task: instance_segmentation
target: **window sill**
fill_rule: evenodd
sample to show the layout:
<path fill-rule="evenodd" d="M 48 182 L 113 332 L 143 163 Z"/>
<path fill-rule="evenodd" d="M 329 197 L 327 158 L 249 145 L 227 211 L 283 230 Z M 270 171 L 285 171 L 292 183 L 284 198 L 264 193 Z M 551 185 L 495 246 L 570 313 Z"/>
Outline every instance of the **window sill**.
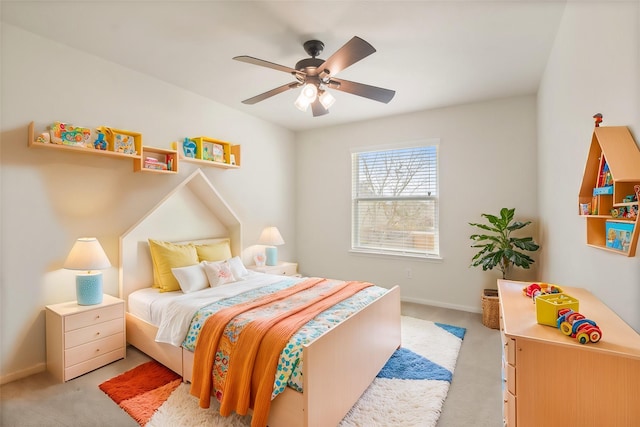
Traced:
<path fill-rule="evenodd" d="M 399 254 L 401 253 L 380 252 L 363 250 L 351 249 L 349 253 L 359 256 L 365 256 L 377 258 L 388 258 L 411 259 L 429 261 L 440 262 L 444 259 L 440 256 L 419 254 L 413 254 L 407 253 Z"/>

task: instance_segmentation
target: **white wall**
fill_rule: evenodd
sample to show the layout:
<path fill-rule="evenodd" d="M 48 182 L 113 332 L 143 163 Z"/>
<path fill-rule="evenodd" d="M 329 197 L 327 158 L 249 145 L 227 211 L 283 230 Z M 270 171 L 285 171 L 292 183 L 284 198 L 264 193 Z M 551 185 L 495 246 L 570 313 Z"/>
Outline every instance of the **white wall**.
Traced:
<path fill-rule="evenodd" d="M 586 222 L 577 215 L 578 196 L 594 124 L 592 116 L 599 112 L 605 116 L 602 125 L 628 126 L 635 138 L 636 143 L 640 143 L 640 2 L 628 2 L 581 3 L 568 2 L 538 96 L 539 170 L 539 196 L 544 250 L 541 255 L 542 277 L 551 282 L 588 288 L 636 330 L 640 332 L 640 256 L 630 258 L 586 246 Z"/>
<path fill-rule="evenodd" d="M 87 235 L 98 237 L 114 267 L 104 272 L 105 292 L 117 296 L 118 237 L 196 169 L 194 165 L 182 162 L 178 176 L 133 173 L 132 161 L 27 148 L 27 125 L 34 120 L 39 133 L 56 120 L 93 127 L 103 125 L 142 132 L 145 145 L 168 148 L 171 141 L 187 136 L 208 135 L 242 145 L 242 166 L 240 170 L 204 169 L 205 174 L 243 223 L 243 248 L 248 248 L 256 242 L 264 225 L 278 225 L 287 244 L 279 248 L 282 259 L 295 259 L 294 218 L 294 136 L 291 132 L 144 75 L 55 43 L 8 25 L 2 25 L 2 80 L 0 232 L 1 236 L 0 349 L 0 378 L 3 382 L 43 369 L 45 362 L 44 305 L 75 299 L 75 273 L 60 269 L 75 239 Z"/>
<path fill-rule="evenodd" d="M 526 230 L 535 236 L 537 230 L 536 151 L 536 101 L 533 95 L 410 114 L 354 124 L 305 132 L 297 134 L 297 234 L 298 260 L 304 274 L 368 281 L 384 286 L 401 285 L 402 299 L 479 312 L 483 288 L 495 288 L 500 274 L 496 269 L 490 273 L 468 267 L 474 254 L 469 237 L 475 231 L 467 223 L 482 221 L 481 213 L 498 214 L 501 207 L 515 207 L 517 219 L 535 221 Z M 350 148 L 398 143 L 431 138 L 440 138 L 440 236 L 442 261 L 433 261 L 384 256 L 368 256 L 350 253 L 351 185 Z M 513 279 L 535 279 L 536 268 L 514 272 Z M 412 279 L 406 277 L 406 268 L 412 269 Z"/>

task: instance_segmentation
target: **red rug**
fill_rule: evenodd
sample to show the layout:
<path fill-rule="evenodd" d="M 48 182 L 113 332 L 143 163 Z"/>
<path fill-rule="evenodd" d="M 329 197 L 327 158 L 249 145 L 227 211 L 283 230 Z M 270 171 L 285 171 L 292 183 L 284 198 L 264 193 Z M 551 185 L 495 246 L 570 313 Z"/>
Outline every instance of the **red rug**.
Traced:
<path fill-rule="evenodd" d="M 99 385 L 98 387 L 142 426 L 146 424 L 158 408 L 167 400 L 170 395 L 180 384 L 182 380 L 180 376 L 162 365 L 155 361 L 150 361 L 128 371 Z"/>

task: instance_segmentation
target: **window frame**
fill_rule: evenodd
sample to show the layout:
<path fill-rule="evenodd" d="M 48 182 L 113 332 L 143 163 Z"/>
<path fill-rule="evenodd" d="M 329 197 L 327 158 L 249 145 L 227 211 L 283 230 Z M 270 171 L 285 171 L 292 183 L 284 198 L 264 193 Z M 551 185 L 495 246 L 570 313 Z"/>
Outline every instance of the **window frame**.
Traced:
<path fill-rule="evenodd" d="M 386 256 L 408 258 L 416 258 L 434 260 L 441 260 L 439 211 L 440 205 L 440 138 L 431 138 L 405 142 L 372 146 L 355 147 L 350 150 L 351 164 L 351 228 L 350 253 L 378 256 Z M 360 229 L 359 214 L 357 206 L 359 201 L 392 200 L 404 200 L 433 200 L 435 204 L 433 218 L 434 248 L 430 251 L 426 249 L 422 251 L 409 251 L 405 249 L 381 248 L 372 248 L 358 245 Z M 383 151 L 405 150 L 419 147 L 435 147 L 435 195 L 412 197 L 403 196 L 397 197 L 358 197 L 356 193 L 356 170 L 360 172 L 357 163 L 356 156 L 365 153 L 371 153 Z"/>

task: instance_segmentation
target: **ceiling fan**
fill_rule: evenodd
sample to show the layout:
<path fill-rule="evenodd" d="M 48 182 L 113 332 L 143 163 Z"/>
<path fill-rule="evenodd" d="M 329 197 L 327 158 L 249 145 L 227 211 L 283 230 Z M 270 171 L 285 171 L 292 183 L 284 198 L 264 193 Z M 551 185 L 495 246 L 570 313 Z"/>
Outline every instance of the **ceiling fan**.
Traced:
<path fill-rule="evenodd" d="M 297 80 L 242 101 L 245 104 L 254 104 L 291 89 L 303 86 L 302 91 L 294 104 L 301 110 L 306 111 L 311 104 L 313 116 L 319 116 L 329 113 L 328 109 L 336 99 L 326 89 L 331 88 L 377 101 L 387 103 L 395 96 L 395 91 L 333 77 L 342 70 L 365 58 L 376 51 L 369 43 L 358 37 L 354 37 L 326 60 L 317 58 L 324 48 L 324 43 L 318 40 L 309 40 L 303 44 L 304 50 L 312 57 L 298 61 L 294 68 L 281 65 L 249 56 L 237 56 L 232 59 L 289 73 Z"/>

